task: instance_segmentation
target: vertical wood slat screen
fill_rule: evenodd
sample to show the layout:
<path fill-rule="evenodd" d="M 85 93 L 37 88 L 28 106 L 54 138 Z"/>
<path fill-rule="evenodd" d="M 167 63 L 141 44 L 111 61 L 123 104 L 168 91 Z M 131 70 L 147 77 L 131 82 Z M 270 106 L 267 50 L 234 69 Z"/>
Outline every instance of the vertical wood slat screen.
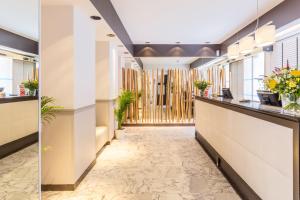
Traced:
<path fill-rule="evenodd" d="M 194 69 L 195 70 L 170 69 L 166 70 L 162 69 L 144 70 L 140 72 L 136 71 L 137 70 L 122 68 L 122 85 L 123 89 L 132 91 L 135 95 L 135 102 L 131 104 L 126 113 L 126 123 L 194 123 L 193 114 L 193 94 L 198 95 L 200 94 L 199 90 L 194 88 L 194 81 L 201 79 L 199 71 Z"/>

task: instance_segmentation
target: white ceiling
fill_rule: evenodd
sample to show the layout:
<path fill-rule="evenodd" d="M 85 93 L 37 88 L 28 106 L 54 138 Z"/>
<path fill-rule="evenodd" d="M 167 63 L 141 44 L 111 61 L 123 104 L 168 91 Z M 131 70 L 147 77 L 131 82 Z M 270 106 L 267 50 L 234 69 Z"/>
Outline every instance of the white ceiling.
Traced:
<path fill-rule="evenodd" d="M 89 16 L 96 15 L 96 16 L 100 16 L 102 19 L 98 21 L 94 21 L 96 26 L 96 40 L 99 41 L 112 41 L 118 43 L 121 41 L 116 37 L 112 38 L 106 36 L 107 34 L 114 33 L 110 27 L 106 22 L 101 15 L 89 0 L 42 0 L 42 6 L 45 5 L 73 5 L 79 8 L 83 11 Z"/>
<path fill-rule="evenodd" d="M 147 41 L 158 44 L 171 44 L 177 41 L 187 44 L 198 44 L 207 42 L 216 43 L 220 43 L 252 21 L 256 19 L 256 0 L 190 0 L 186 1 L 178 0 L 117 0 L 111 0 L 120 18 L 131 38 L 135 44 L 143 44 Z M 261 16 L 284 0 L 259 0 L 259 12 Z"/>
<path fill-rule="evenodd" d="M 146 66 L 167 66 L 171 67 L 173 66 L 188 65 L 195 61 L 199 57 L 142 57 L 141 59 L 145 67 Z"/>
<path fill-rule="evenodd" d="M 123 54 L 124 54 L 123 56 L 128 57 L 132 60 L 133 59 L 132 55 L 128 54 L 126 54 L 125 56 L 124 52 L 128 52 L 128 51 L 124 45 L 122 45 L 122 43 L 117 36 L 112 38 L 111 37 L 107 37 L 107 34 L 111 34 L 109 33 L 115 34 L 113 31 L 97 10 L 90 1 L 91 0 L 42 0 L 42 6 L 49 5 L 73 5 L 79 8 L 89 16 L 96 15 L 96 16 L 100 16 L 102 19 L 98 21 L 94 21 L 96 28 L 96 41 L 108 41 L 112 42 L 118 46 L 118 53 Z M 119 47 L 120 45 L 123 47 Z"/>
<path fill-rule="evenodd" d="M 39 0 L 1 0 L 0 13 L 0 26 L 1 28 L 9 31 L 37 41 L 39 37 L 39 31 L 38 27 L 39 21 Z"/>

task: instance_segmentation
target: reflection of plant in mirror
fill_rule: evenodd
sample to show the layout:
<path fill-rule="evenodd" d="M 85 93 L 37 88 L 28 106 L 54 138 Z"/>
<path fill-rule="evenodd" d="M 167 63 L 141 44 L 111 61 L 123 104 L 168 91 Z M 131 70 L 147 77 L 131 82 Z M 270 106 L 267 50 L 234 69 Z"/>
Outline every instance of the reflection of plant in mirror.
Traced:
<path fill-rule="evenodd" d="M 35 91 L 39 88 L 38 80 L 28 80 L 23 82 L 25 89 L 26 87 L 29 91 L 29 94 L 32 96 L 34 96 Z"/>
<path fill-rule="evenodd" d="M 41 99 L 41 113 L 42 123 L 50 123 L 56 116 L 55 112 L 56 114 L 57 109 L 61 109 L 64 107 L 54 105 L 55 101 L 55 99 L 51 97 L 46 96 L 42 96 Z"/>

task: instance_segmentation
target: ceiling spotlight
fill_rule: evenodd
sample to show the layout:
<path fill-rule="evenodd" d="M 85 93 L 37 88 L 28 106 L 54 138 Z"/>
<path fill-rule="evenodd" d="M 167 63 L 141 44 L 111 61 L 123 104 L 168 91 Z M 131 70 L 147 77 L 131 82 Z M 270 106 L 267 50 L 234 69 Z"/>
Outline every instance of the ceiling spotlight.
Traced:
<path fill-rule="evenodd" d="M 91 19 L 96 20 L 101 20 L 101 18 L 102 17 L 98 16 L 92 15 L 94 16 L 90 16 Z"/>
<path fill-rule="evenodd" d="M 150 44 L 150 42 L 145 42 L 146 44 Z"/>
<path fill-rule="evenodd" d="M 109 37 L 115 37 L 115 34 L 110 34 L 112 33 L 106 35 Z"/>
<path fill-rule="evenodd" d="M 129 54 L 129 52 L 124 52 L 124 54 Z"/>
<path fill-rule="evenodd" d="M 182 42 L 177 41 L 176 44 L 180 44 Z"/>
<path fill-rule="evenodd" d="M 210 42 L 208 41 L 206 42 L 204 43 L 206 44 L 210 44 Z"/>

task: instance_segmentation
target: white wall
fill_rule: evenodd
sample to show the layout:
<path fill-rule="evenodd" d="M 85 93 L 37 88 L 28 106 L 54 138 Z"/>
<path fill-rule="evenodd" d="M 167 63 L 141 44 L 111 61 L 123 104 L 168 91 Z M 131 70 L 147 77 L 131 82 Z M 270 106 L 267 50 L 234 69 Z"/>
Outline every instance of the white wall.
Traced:
<path fill-rule="evenodd" d="M 57 104 L 62 106 L 66 109 L 71 109 L 75 108 L 74 98 L 76 89 L 74 80 L 75 72 L 74 47 L 75 49 L 73 30 L 73 6 L 44 6 L 42 9 L 42 15 L 41 39 L 42 51 L 41 49 L 42 82 L 42 95 L 46 96 L 55 97 Z"/>
<path fill-rule="evenodd" d="M 99 100 L 109 100 L 116 99 L 118 95 L 119 86 L 118 81 L 119 76 L 118 75 L 119 68 L 118 65 L 119 64 L 118 57 L 117 49 L 115 44 L 111 42 L 97 41 L 96 44 L 96 99 Z"/>
<path fill-rule="evenodd" d="M 95 107 L 95 29 L 94 25 L 87 14 L 79 8 L 70 5 L 68 6 L 42 5 L 41 63 L 42 69 L 42 94 L 55 98 L 57 105 L 63 106 L 60 112 L 56 113 L 56 118 L 49 124 L 44 124 L 42 131 L 42 146 L 49 149 L 43 152 L 42 161 L 42 184 L 74 184 L 94 160 L 96 156 L 95 140 L 96 136 Z"/>
<path fill-rule="evenodd" d="M 75 96 L 74 108 L 78 108 L 93 104 L 95 104 L 95 46 L 96 30 L 94 25 L 89 17 L 79 9 L 75 7 L 74 10 L 74 25 L 73 29 L 74 33 L 74 51 L 75 67 L 74 92 Z"/>

